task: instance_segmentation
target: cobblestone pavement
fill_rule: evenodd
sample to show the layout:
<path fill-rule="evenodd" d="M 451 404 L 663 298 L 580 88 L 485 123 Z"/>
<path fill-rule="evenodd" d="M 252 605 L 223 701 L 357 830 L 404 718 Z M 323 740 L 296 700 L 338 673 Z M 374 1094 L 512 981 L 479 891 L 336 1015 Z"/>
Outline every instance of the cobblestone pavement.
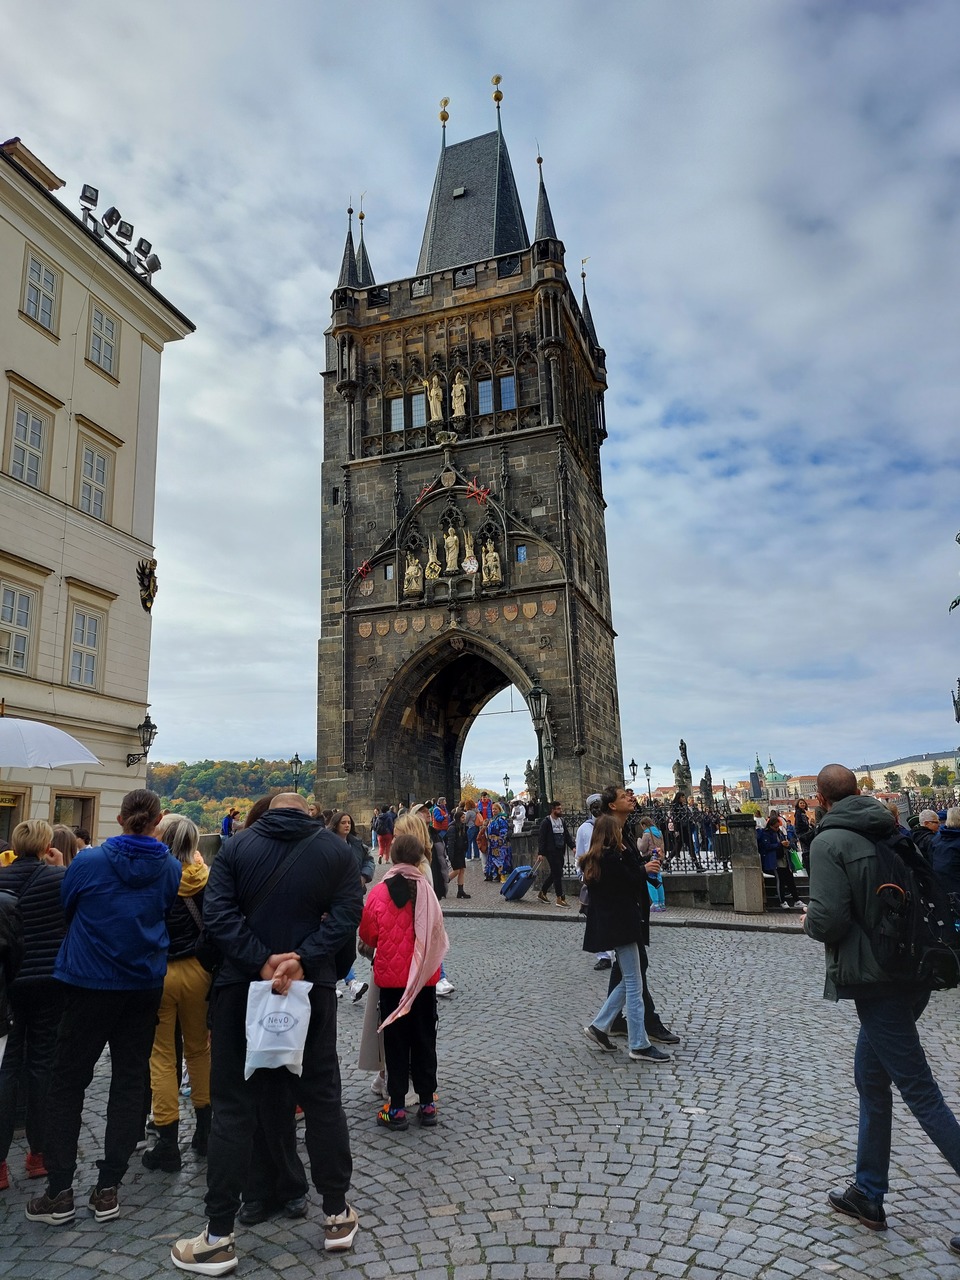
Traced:
<path fill-rule="evenodd" d="M 960 1264 L 945 1243 L 960 1226 L 957 1180 L 901 1104 L 896 1101 L 888 1232 L 876 1235 L 826 1209 L 825 1194 L 850 1178 L 856 1134 L 856 1101 L 851 1074 L 856 1015 L 822 1001 L 822 950 L 804 938 L 757 932 L 658 927 L 652 951 L 651 981 L 664 1017 L 684 1038 L 672 1061 L 659 1068 L 592 1051 L 580 1030 L 600 1005 L 607 979 L 581 951 L 577 917 L 551 928 L 523 919 L 449 917 L 449 970 L 457 994 L 440 1004 L 440 1127 L 394 1134 L 376 1128 L 369 1079 L 353 1067 L 363 1006 L 343 1003 L 339 1016 L 345 1099 L 355 1155 L 353 1202 L 362 1218 L 355 1249 L 340 1257 L 319 1252 L 318 1205 L 305 1222 L 276 1221 L 240 1231 L 240 1275 L 247 1280 L 302 1280 L 319 1274 L 349 1280 L 418 1275 L 424 1280 L 605 1280 L 737 1277 L 960 1277 Z M 136 1160 L 121 1191 L 121 1218 L 98 1226 L 82 1207 L 74 1224 L 60 1228 L 25 1222 L 22 1205 L 38 1185 L 23 1179 L 24 1140 L 18 1136 L 11 1152 L 12 1188 L 0 1196 L 0 1276 L 80 1280 L 108 1274 L 133 1280 L 174 1273 L 168 1258 L 169 1241 L 202 1225 L 203 1167 L 188 1154 L 181 1175 L 147 1173 Z M 927 1053 L 948 1099 L 960 1106 L 958 993 L 935 996 L 923 1022 Z M 89 1103 L 78 1192 L 90 1186 L 105 1100 L 104 1075 L 98 1074 Z"/>

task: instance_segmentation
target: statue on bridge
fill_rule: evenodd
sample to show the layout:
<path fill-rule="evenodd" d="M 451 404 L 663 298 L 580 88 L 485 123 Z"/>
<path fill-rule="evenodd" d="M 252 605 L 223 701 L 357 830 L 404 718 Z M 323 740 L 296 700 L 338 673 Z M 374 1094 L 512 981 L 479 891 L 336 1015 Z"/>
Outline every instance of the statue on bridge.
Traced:
<path fill-rule="evenodd" d="M 680 757 L 672 767 L 676 789 L 689 801 L 693 794 L 692 779 L 692 773 L 687 754 L 686 742 L 682 738 L 679 743 Z"/>

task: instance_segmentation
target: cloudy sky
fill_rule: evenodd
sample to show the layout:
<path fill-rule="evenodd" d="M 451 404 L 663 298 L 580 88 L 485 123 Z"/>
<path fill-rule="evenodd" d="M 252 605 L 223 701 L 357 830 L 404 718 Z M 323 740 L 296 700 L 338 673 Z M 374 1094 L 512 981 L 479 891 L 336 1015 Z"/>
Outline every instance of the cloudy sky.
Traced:
<path fill-rule="evenodd" d="M 960 9 L 950 0 L 640 0 L 632 4 L 495 0 L 473 9 L 418 0 L 345 6 L 322 0 L 180 0 L 94 11 L 65 0 L 7 0 L 0 91 L 4 136 L 17 135 L 68 183 L 60 197 L 72 207 L 85 180 L 153 242 L 164 266 L 155 283 L 198 327 L 164 356 L 156 542 L 160 576 L 150 693 L 158 759 L 314 755 L 323 343 L 351 199 L 364 195 L 367 246 L 378 281 L 413 275 L 439 148 L 438 99 L 449 95 L 451 143 L 494 128 L 490 76 L 503 75 L 503 124 L 528 222 L 534 224 L 537 147 L 570 272 L 588 256 L 588 295 L 609 371 L 604 475 L 625 751 L 666 781 L 682 734 L 696 775 L 744 777 L 757 751 L 786 771 L 811 772 L 829 758 L 856 764 L 951 745 L 958 736 L 948 695 L 960 672 L 960 614 L 947 615 L 959 573 L 958 302 L 960 291 Z M 534 739 L 525 714 L 488 716 L 472 731 L 463 762 L 484 784 L 521 771 Z M 509 712 L 508 694 L 487 710 Z"/>

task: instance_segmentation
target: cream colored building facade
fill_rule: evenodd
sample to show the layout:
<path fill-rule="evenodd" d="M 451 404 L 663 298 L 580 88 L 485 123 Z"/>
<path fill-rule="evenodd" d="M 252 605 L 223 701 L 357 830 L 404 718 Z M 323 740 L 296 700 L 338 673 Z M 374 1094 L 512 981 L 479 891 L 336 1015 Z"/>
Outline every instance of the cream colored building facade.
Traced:
<path fill-rule="evenodd" d="M 161 355 L 166 344 L 189 335 L 194 326 L 139 273 L 51 193 L 64 184 L 16 139 L 0 146 L 0 521 L 0 691 L 7 715 L 51 722 L 75 736 L 101 760 L 102 767 L 82 766 L 46 771 L 0 768 L 0 838 L 25 816 L 87 827 L 96 841 L 116 830 L 115 817 L 122 795 L 145 780 L 145 762 L 127 768 L 127 754 L 141 751 L 137 730 L 147 710 L 151 620 L 141 603 L 137 565 L 152 560 Z"/>

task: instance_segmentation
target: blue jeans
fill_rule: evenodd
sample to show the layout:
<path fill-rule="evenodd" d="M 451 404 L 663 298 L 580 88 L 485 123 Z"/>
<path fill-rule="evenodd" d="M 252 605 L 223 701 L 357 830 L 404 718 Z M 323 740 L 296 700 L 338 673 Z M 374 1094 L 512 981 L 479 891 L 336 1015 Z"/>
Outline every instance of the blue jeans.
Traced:
<path fill-rule="evenodd" d="M 855 1080 L 860 1099 L 856 1184 L 868 1198 L 881 1202 L 888 1189 L 888 1172 L 891 1142 L 892 1100 L 891 1083 L 895 1084 L 908 1108 L 957 1174 L 960 1174 L 960 1125 L 948 1106 L 930 1070 L 915 1026 L 929 999 L 929 992 L 909 993 L 854 1000 L 861 1026 L 855 1054 Z"/>
<path fill-rule="evenodd" d="M 594 1027 L 608 1033 L 618 1013 L 624 1011 L 628 1027 L 628 1040 L 630 1049 L 644 1049 L 651 1045 L 644 1026 L 644 1011 L 642 997 L 642 981 L 639 948 L 636 943 L 615 947 L 615 954 L 623 976 L 621 981 L 610 993 L 593 1022 Z"/>
<path fill-rule="evenodd" d="M 480 856 L 477 840 L 478 832 L 475 824 L 469 824 L 466 829 L 467 833 L 468 846 L 466 855 L 468 859 L 478 859 Z"/>

